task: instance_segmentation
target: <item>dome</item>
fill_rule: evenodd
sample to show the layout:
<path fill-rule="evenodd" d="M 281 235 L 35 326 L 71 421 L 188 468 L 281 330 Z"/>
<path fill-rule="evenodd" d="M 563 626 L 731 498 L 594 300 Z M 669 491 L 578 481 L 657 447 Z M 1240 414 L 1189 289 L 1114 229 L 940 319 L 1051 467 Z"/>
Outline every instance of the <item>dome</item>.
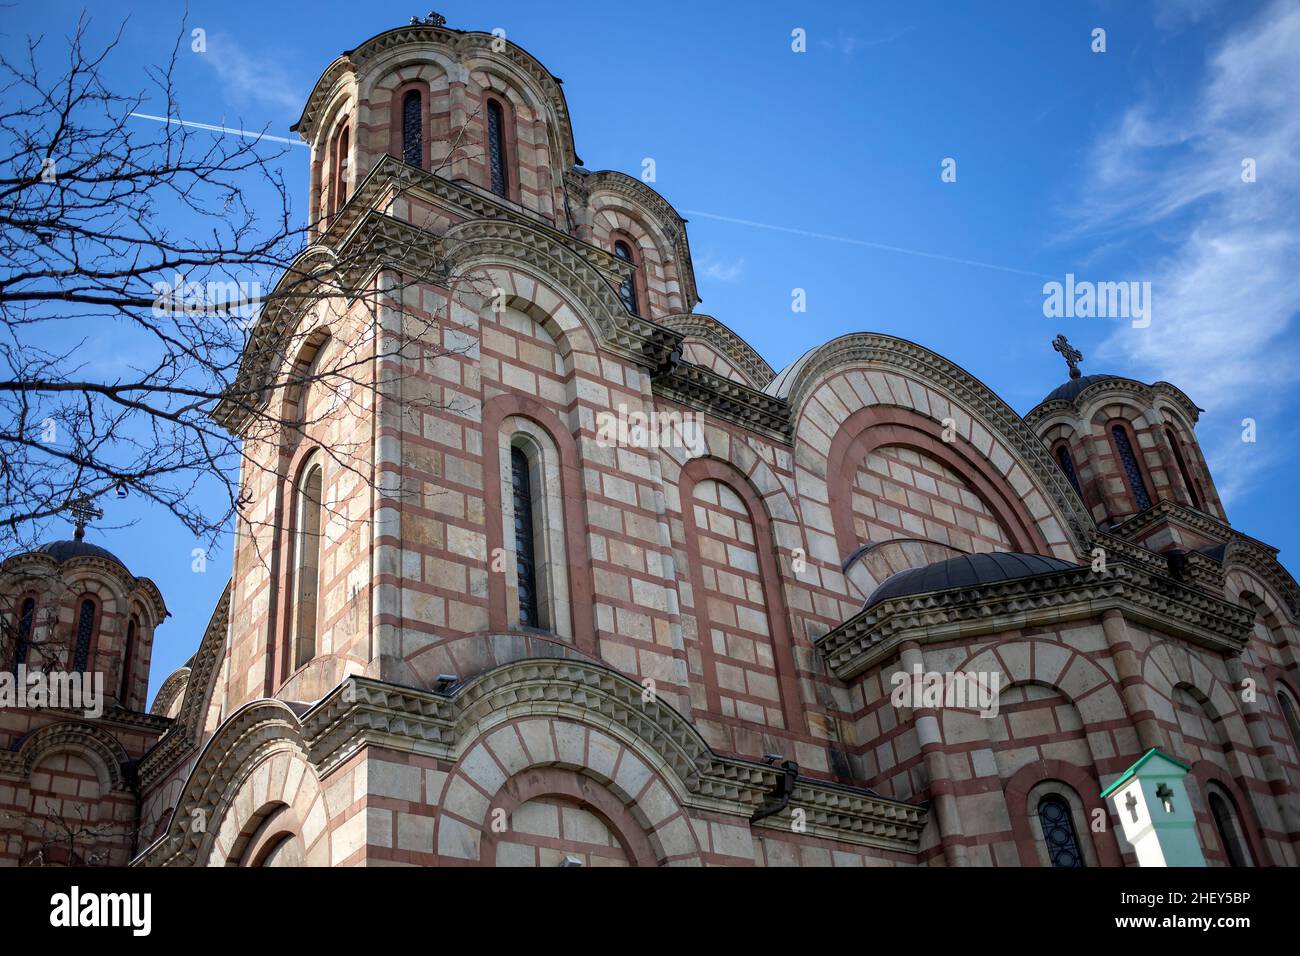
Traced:
<path fill-rule="evenodd" d="M 81 557 L 97 557 L 113 561 L 126 568 L 124 562 L 111 552 L 104 548 L 89 543 L 83 540 L 64 540 L 45 544 L 36 549 L 34 553 L 44 554 L 50 556 L 57 562 L 61 564 L 71 559 Z"/>
<path fill-rule="evenodd" d="M 954 557 L 925 566 L 902 571 L 887 578 L 869 597 L 863 608 L 868 608 L 882 601 L 904 596 L 1028 577 L 1055 572 L 1077 569 L 1079 566 L 1063 560 L 1039 555 L 1013 552 L 988 552 Z"/>
<path fill-rule="evenodd" d="M 1069 379 L 1046 396 L 1040 404 L 1057 400 L 1071 401 L 1086 388 L 1095 383 L 1109 380 L 1122 381 L 1133 381 L 1119 376 L 1107 374 L 1094 374 L 1075 378 Z"/>

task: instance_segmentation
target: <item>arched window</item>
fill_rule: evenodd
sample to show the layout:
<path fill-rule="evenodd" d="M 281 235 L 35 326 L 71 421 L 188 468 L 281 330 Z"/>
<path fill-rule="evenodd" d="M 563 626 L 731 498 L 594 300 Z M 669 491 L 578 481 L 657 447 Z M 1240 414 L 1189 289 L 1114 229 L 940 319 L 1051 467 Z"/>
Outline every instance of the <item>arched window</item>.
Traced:
<path fill-rule="evenodd" d="M 498 476 L 502 523 L 500 544 L 509 557 L 504 580 L 505 626 L 541 629 L 562 640 L 574 640 L 573 615 L 566 555 L 569 551 L 563 489 L 565 481 L 560 449 L 551 431 L 531 418 L 511 414 L 502 420 L 498 433 Z"/>
<path fill-rule="evenodd" d="M 518 581 L 519 623 L 523 626 L 540 627 L 534 542 L 536 533 L 534 521 L 532 484 L 528 457 L 520 447 L 511 447 L 511 457 L 512 500 L 514 517 L 514 533 Z"/>
<path fill-rule="evenodd" d="M 1188 494 L 1191 506 L 1200 511 L 1201 505 L 1194 483 L 1181 450 L 1180 443 L 1171 427 L 1166 426 L 1165 433 Z"/>
<path fill-rule="evenodd" d="M 509 198 L 509 183 L 506 138 L 505 112 L 500 102 L 495 99 L 488 99 L 487 106 L 488 147 L 488 162 L 490 175 L 491 191 L 504 198 Z"/>
<path fill-rule="evenodd" d="M 294 581 L 293 586 L 294 601 L 291 621 L 294 670 L 303 666 L 315 657 L 316 650 L 322 498 L 322 469 L 318 461 L 312 460 L 302 470 L 297 486 L 295 552 L 293 568 Z"/>
<path fill-rule="evenodd" d="M 133 614 L 128 624 L 127 635 L 123 655 L 121 685 L 119 697 L 119 701 L 125 705 L 129 694 L 132 675 L 132 664 L 137 643 L 139 626 L 137 617 Z"/>
<path fill-rule="evenodd" d="M 344 125 L 336 137 L 334 152 L 334 175 L 331 193 L 331 216 L 335 215 L 342 206 L 346 198 L 346 190 L 349 177 L 348 172 L 350 141 L 348 126 Z"/>
<path fill-rule="evenodd" d="M 1050 861 L 1053 867 L 1070 868 L 1081 868 L 1085 865 L 1078 841 L 1070 806 L 1064 798 L 1057 794 L 1050 794 L 1043 797 L 1038 804 L 1038 815 Z"/>
<path fill-rule="evenodd" d="M 423 167 L 423 121 L 422 98 L 420 91 L 413 89 L 406 92 L 402 101 L 402 131 L 403 159 L 408 164 L 419 167 Z"/>
<path fill-rule="evenodd" d="M 1241 830 L 1235 812 L 1223 795 L 1211 789 L 1208 795 L 1208 801 L 1218 835 L 1229 865 L 1233 867 L 1246 867 L 1251 865 L 1244 849 Z"/>
<path fill-rule="evenodd" d="M 1061 469 L 1078 494 L 1082 497 L 1082 491 L 1076 470 L 1068 447 L 1065 442 L 1061 442 L 1056 449 L 1056 456 Z"/>
<path fill-rule="evenodd" d="M 625 308 L 633 315 L 641 316 L 637 294 L 636 277 L 635 272 L 623 280 L 619 288 L 619 295 Z M 614 252 L 617 257 L 635 266 L 637 263 L 630 247 L 626 242 L 619 240 L 614 243 Z"/>
<path fill-rule="evenodd" d="M 1280 690 L 1276 695 L 1283 718 L 1296 749 L 1298 758 L 1300 758 L 1300 720 L 1295 705 L 1288 694 Z"/>
<path fill-rule="evenodd" d="M 15 669 L 25 663 L 31 642 L 34 629 L 36 612 L 36 599 L 29 596 L 22 601 L 19 613 L 15 661 Z"/>
<path fill-rule="evenodd" d="M 90 653 L 95 635 L 96 602 L 91 598 L 84 598 L 80 605 L 74 646 L 72 672 L 85 672 L 88 668 Z"/>
<path fill-rule="evenodd" d="M 1114 424 L 1111 431 L 1115 446 L 1137 511 L 1142 513 L 1151 507 L 1151 502 L 1127 431 L 1121 424 Z"/>

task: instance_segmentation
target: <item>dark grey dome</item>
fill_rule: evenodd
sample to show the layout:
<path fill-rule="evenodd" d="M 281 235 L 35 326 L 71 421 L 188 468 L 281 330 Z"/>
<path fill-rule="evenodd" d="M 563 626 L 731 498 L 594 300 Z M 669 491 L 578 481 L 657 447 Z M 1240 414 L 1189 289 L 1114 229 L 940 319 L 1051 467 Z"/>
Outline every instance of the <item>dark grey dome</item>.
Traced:
<path fill-rule="evenodd" d="M 125 567 L 124 562 L 111 552 L 104 548 L 89 543 L 83 540 L 64 540 L 45 544 L 36 549 L 36 553 L 46 554 L 61 564 L 73 558 L 87 556 L 98 557 L 113 561 Z"/>
<path fill-rule="evenodd" d="M 881 601 L 908 595 L 983 584 L 1079 568 L 1079 566 L 1059 559 L 1039 555 L 1013 552 L 991 552 L 959 556 L 897 573 L 888 578 L 871 594 L 864 607 L 870 607 Z"/>
<path fill-rule="evenodd" d="M 1121 376 L 1106 374 L 1094 374 L 1071 379 L 1056 388 L 1043 399 L 1043 403 L 1056 400 L 1071 400 L 1087 387 L 1097 382 L 1109 380 L 1120 380 Z"/>

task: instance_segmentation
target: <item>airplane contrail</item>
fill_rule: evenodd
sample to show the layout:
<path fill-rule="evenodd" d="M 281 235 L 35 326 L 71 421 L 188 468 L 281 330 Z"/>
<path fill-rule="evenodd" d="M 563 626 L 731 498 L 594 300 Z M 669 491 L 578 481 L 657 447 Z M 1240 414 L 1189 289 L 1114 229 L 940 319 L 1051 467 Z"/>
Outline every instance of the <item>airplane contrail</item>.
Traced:
<path fill-rule="evenodd" d="M 129 116 L 143 119 L 166 123 L 170 125 L 178 125 L 211 131 L 237 135 L 254 139 L 275 141 L 292 145 L 305 146 L 310 145 L 298 140 L 234 128 L 182 120 L 177 118 L 163 117 L 132 112 Z"/>
<path fill-rule="evenodd" d="M 726 216 L 695 210 L 682 209 L 683 214 L 736 224 L 847 244 L 994 270 L 1049 279 L 1055 278 L 1042 273 L 994 264 L 859 239 L 829 234 Z"/>

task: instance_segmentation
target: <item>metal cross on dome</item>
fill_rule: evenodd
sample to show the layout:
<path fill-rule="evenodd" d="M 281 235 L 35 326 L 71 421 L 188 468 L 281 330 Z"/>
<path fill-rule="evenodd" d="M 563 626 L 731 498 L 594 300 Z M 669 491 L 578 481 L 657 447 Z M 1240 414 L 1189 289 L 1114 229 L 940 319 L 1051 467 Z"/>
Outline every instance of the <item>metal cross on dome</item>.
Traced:
<path fill-rule="evenodd" d="M 1053 342 L 1053 348 L 1061 354 L 1065 359 L 1069 368 L 1070 378 L 1074 379 L 1082 376 L 1077 364 L 1084 358 L 1083 353 L 1071 346 L 1064 334 L 1058 334 Z"/>
<path fill-rule="evenodd" d="M 90 520 L 98 519 L 104 516 L 103 511 L 94 505 L 91 498 L 83 495 L 69 502 L 68 509 L 73 514 L 74 526 L 74 539 L 80 541 L 84 539 L 85 527 Z"/>

